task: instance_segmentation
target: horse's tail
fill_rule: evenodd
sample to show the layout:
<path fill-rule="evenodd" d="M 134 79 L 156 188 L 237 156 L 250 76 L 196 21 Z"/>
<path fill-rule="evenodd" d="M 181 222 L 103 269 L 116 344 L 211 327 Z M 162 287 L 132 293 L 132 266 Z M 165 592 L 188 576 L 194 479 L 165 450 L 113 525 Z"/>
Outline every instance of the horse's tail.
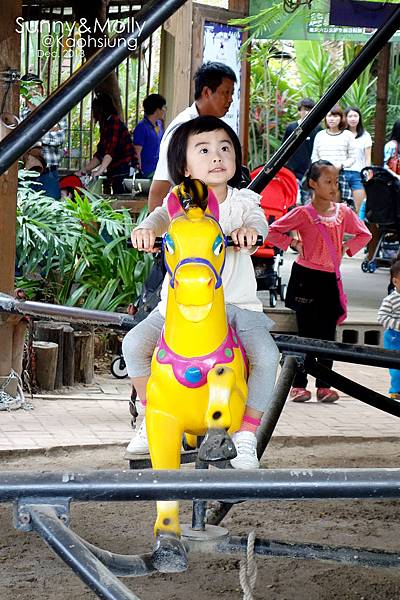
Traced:
<path fill-rule="evenodd" d="M 204 213 L 208 205 L 208 188 L 204 182 L 198 179 L 193 179 L 189 177 L 185 177 L 184 181 L 180 184 L 174 187 L 172 191 L 176 196 L 185 212 L 192 208 L 201 208 Z"/>

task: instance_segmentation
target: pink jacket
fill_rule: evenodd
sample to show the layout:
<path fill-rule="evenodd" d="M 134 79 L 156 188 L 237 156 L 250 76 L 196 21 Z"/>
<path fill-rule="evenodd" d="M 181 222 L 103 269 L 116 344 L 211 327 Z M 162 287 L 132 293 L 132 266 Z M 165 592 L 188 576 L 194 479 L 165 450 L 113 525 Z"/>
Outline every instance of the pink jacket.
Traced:
<path fill-rule="evenodd" d="M 335 271 L 330 253 L 320 233 L 314 224 L 311 216 L 305 207 L 301 206 L 294 209 L 271 224 L 267 241 L 281 249 L 286 250 L 293 238 L 289 236 L 289 231 L 297 231 L 303 245 L 304 258 L 297 256 L 296 263 L 308 268 L 331 272 Z M 332 217 L 320 217 L 329 234 L 336 249 L 340 261 L 342 257 L 342 246 L 345 233 L 353 236 L 346 241 L 348 256 L 353 256 L 371 240 L 371 234 L 365 225 L 346 203 L 336 204 L 336 214 Z"/>

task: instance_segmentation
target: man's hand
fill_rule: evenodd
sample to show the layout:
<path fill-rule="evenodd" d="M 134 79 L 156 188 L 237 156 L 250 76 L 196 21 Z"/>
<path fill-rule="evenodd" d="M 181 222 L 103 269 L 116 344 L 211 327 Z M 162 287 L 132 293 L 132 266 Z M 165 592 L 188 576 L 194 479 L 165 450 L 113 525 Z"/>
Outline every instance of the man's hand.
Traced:
<path fill-rule="evenodd" d="M 157 252 L 158 250 L 154 248 L 154 244 L 156 237 L 156 233 L 152 230 L 143 228 L 132 231 L 131 236 L 132 243 L 133 247 L 141 251 L 150 252 Z"/>
<path fill-rule="evenodd" d="M 257 230 L 251 227 L 241 227 L 236 229 L 231 232 L 231 237 L 236 247 L 234 249 L 238 251 L 243 248 L 249 249 L 256 245 L 258 233 Z"/>

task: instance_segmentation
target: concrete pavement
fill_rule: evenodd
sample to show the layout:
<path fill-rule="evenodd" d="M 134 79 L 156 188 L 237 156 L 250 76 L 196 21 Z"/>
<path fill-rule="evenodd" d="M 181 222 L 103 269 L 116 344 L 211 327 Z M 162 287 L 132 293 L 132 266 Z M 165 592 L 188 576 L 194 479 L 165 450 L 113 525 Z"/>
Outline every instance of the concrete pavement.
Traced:
<path fill-rule="evenodd" d="M 68 447 L 98 446 L 111 444 L 126 445 L 132 435 L 128 405 L 130 388 L 128 380 L 117 380 L 111 375 L 96 376 L 93 385 L 63 388 L 60 392 L 36 395 L 30 401 L 34 410 L 20 410 L 9 412 L 0 412 L 0 453 L 4 456 L 11 453 Z M 287 403 L 273 437 L 283 442 L 296 440 L 306 444 L 316 440 L 351 439 L 357 440 L 370 439 L 400 439 L 400 423 L 398 419 L 342 394 L 340 401 L 332 405 L 319 404 L 314 400 L 304 404 Z M 380 269 L 373 274 L 363 274 L 360 268 L 362 256 L 344 260 L 343 272 L 345 285 L 349 298 L 350 318 L 368 319 L 375 323 L 377 309 L 386 290 L 388 279 L 388 269 Z M 335 370 L 371 388 L 386 395 L 389 383 L 388 370 L 344 363 L 335 363 Z M 283 278 L 286 282 L 294 255 L 288 253 L 283 271 Z M 315 391 L 311 377 L 310 390 Z"/>

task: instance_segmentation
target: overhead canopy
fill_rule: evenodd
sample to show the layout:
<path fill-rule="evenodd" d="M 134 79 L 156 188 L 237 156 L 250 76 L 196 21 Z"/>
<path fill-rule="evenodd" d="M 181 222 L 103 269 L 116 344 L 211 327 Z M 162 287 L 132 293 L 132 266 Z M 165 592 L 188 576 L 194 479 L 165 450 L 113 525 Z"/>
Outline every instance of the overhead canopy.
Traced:
<path fill-rule="evenodd" d="M 319 40 L 354 41 L 367 42 L 375 30 L 372 26 L 373 22 L 377 28 L 388 19 L 400 1 L 394 0 L 390 2 L 375 2 L 371 0 L 356 1 L 352 0 L 311 0 L 311 7 L 302 5 L 292 13 L 288 13 L 283 10 L 283 0 L 250 0 L 250 15 L 257 15 L 269 8 L 268 28 L 263 31 L 259 31 L 257 37 L 264 39 L 270 38 L 292 40 Z M 400 41 L 400 30 L 390 41 Z"/>

